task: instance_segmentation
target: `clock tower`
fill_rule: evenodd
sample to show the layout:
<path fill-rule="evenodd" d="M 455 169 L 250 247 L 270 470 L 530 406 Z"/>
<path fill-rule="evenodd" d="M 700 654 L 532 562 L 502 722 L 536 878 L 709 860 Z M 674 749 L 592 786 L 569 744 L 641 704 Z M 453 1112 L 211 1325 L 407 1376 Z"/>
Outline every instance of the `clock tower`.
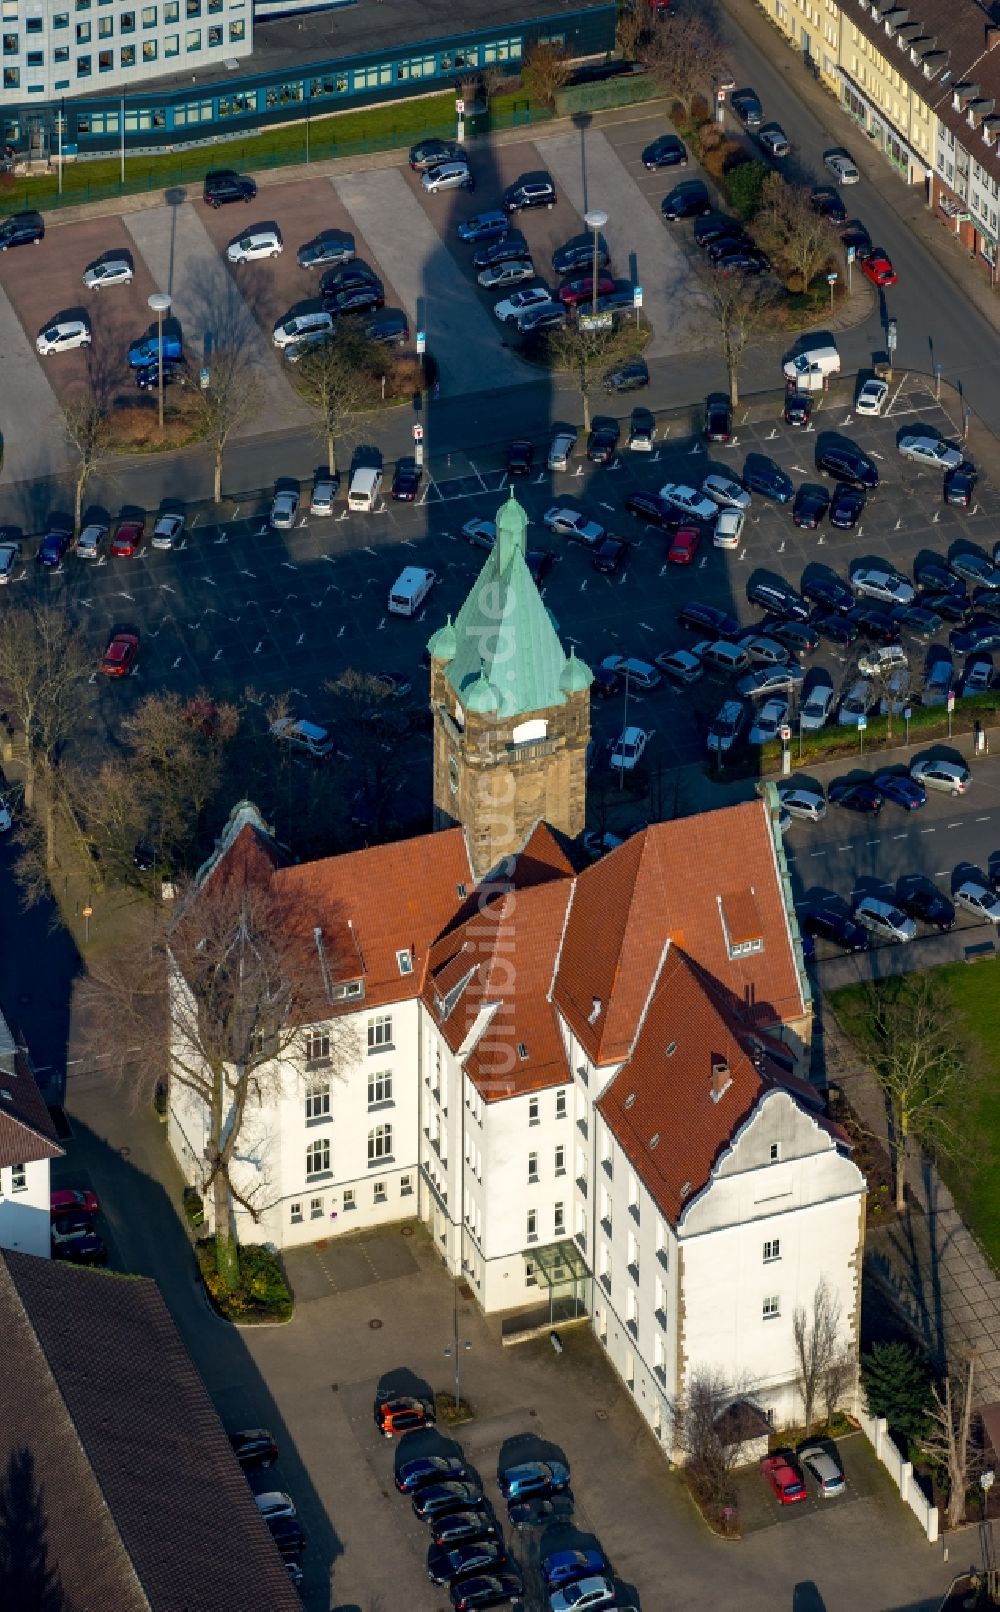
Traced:
<path fill-rule="evenodd" d="M 566 654 L 526 562 L 527 515 L 512 493 L 497 515 L 495 545 L 454 623 L 450 620 L 431 637 L 431 705 L 434 721 L 434 827 L 464 826 L 475 872 L 480 879 L 521 848 L 539 818 L 571 838 L 581 834 L 585 823 L 587 750 L 590 736 L 590 669 L 571 652 Z"/>

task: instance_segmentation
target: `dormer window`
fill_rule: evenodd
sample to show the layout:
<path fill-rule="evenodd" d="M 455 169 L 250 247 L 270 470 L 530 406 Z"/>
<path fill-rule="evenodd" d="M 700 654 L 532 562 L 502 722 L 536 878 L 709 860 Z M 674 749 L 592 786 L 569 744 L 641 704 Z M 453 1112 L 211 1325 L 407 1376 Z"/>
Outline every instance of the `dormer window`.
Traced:
<path fill-rule="evenodd" d="M 412 974 L 413 970 L 413 960 L 411 951 L 407 949 L 396 951 L 396 959 L 399 972 L 401 976 L 406 976 Z"/>
<path fill-rule="evenodd" d="M 364 982 L 360 978 L 332 985 L 329 993 L 331 1001 L 358 999 L 362 998 L 364 994 Z"/>
<path fill-rule="evenodd" d="M 762 951 L 764 947 L 763 926 L 753 887 L 728 893 L 718 898 L 718 907 L 729 958 L 733 960 Z"/>

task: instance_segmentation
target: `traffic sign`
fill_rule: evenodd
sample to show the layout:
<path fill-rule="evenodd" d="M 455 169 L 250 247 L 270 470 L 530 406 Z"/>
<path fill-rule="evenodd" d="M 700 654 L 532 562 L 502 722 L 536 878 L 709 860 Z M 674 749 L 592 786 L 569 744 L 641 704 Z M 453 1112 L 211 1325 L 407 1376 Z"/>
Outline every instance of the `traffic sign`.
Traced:
<path fill-rule="evenodd" d="M 788 743 L 791 737 L 791 727 L 787 724 L 783 724 L 780 728 L 780 737 L 783 743 Z"/>
<path fill-rule="evenodd" d="M 465 111 L 465 103 L 464 99 L 457 99 L 455 104 L 456 112 L 459 116 L 463 115 Z"/>
<path fill-rule="evenodd" d="M 199 385 L 202 390 L 208 389 L 210 382 L 210 373 L 208 367 L 202 367 L 199 372 Z"/>
<path fill-rule="evenodd" d="M 416 351 L 418 355 L 424 354 L 426 347 L 426 333 L 422 330 L 418 330 L 415 335 Z"/>
<path fill-rule="evenodd" d="M 908 723 L 912 717 L 912 709 L 910 705 L 907 705 L 903 710 L 904 720 Z"/>
<path fill-rule="evenodd" d="M 887 325 L 887 345 L 890 353 L 895 351 L 897 346 L 897 322 L 895 318 L 889 318 Z"/>
<path fill-rule="evenodd" d="M 949 689 L 947 696 L 947 711 L 950 713 L 954 711 L 956 699 L 956 695 L 954 689 Z"/>
<path fill-rule="evenodd" d="M 418 443 L 422 442 L 424 435 L 424 429 L 421 424 L 415 423 L 412 428 L 412 433 L 414 442 Z"/>
<path fill-rule="evenodd" d="M 993 1485 L 995 1480 L 995 1473 L 992 1469 L 988 1469 L 980 1474 L 980 1485 L 984 1492 L 988 1492 Z"/>
<path fill-rule="evenodd" d="M 856 257 L 856 248 L 852 245 L 848 245 L 846 252 L 846 258 L 848 263 L 853 263 Z"/>
<path fill-rule="evenodd" d="M 726 90 L 720 87 L 717 91 L 717 99 L 719 103 L 724 103 L 726 98 Z"/>
<path fill-rule="evenodd" d="M 641 308 L 643 304 L 643 290 L 642 286 L 636 285 L 633 289 L 633 304 L 635 308 Z"/>
<path fill-rule="evenodd" d="M 859 731 L 864 731 L 867 727 L 867 716 L 863 714 L 860 714 L 857 720 L 857 727 Z"/>

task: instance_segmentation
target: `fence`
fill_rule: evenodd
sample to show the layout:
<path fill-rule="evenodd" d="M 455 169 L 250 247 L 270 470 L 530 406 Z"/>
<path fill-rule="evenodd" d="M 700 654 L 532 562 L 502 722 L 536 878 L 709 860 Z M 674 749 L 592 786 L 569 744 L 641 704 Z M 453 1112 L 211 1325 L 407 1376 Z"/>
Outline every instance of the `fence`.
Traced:
<path fill-rule="evenodd" d="M 901 1497 L 917 1517 L 929 1543 L 936 1544 L 939 1534 L 939 1519 L 938 1508 L 930 1503 L 913 1475 L 912 1464 L 904 1459 L 888 1431 L 886 1419 L 872 1417 L 862 1407 L 858 1412 L 858 1419 L 876 1454 L 899 1490 Z"/>

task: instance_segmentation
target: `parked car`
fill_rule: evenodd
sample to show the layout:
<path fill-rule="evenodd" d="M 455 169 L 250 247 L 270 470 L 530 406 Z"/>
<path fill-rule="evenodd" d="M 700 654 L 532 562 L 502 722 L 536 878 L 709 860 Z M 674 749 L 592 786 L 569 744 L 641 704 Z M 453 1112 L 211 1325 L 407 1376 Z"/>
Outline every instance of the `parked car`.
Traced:
<path fill-rule="evenodd" d="M 249 231 L 230 244 L 227 250 L 227 258 L 230 263 L 237 264 L 274 258 L 283 252 L 283 242 L 280 232 L 276 227 L 269 226 L 257 230 Z"/>
<path fill-rule="evenodd" d="M 791 145 L 784 131 L 780 125 L 775 123 L 761 129 L 757 136 L 759 144 L 772 158 L 780 160 L 788 156 L 791 151 Z"/>
<path fill-rule="evenodd" d="M 715 606 L 697 600 L 689 601 L 681 607 L 677 617 L 678 625 L 702 633 L 710 633 L 717 638 L 735 639 L 740 630 L 738 621 L 733 615 Z"/>
<path fill-rule="evenodd" d="M 632 771 L 638 764 L 645 750 L 648 740 L 648 733 L 638 726 L 627 726 L 611 747 L 609 762 L 612 769 L 619 772 Z"/>
<path fill-rule="evenodd" d="M 397 1395 L 384 1399 L 376 1397 L 373 1414 L 377 1430 L 387 1438 L 417 1429 L 435 1426 L 436 1416 L 433 1400 L 407 1395 Z"/>
<path fill-rule="evenodd" d="M 668 563 L 680 565 L 690 565 L 696 557 L 701 541 L 701 530 L 696 527 L 680 527 L 674 533 L 668 546 L 666 555 Z M 725 512 L 720 512 L 720 519 L 727 514 L 740 516 L 740 512 Z"/>
<path fill-rule="evenodd" d="M 627 542 L 614 536 L 606 536 L 593 552 L 592 563 L 595 570 L 604 575 L 618 576 L 624 568 L 632 546 Z"/>
<path fill-rule="evenodd" d="M 606 466 L 612 464 L 616 457 L 620 433 L 620 427 L 615 419 L 601 419 L 595 422 L 589 435 L 587 447 L 587 458 L 594 463 Z"/>
<path fill-rule="evenodd" d="M 759 96 L 750 87 L 733 91 L 729 97 L 729 103 L 734 113 L 750 132 L 756 132 L 761 128 L 763 117 L 763 109 Z"/>
<path fill-rule="evenodd" d="M 686 166 L 688 162 L 688 154 L 683 142 L 678 136 L 670 134 L 662 134 L 644 148 L 641 154 L 641 161 L 647 170 L 652 171 L 678 166 Z"/>
<path fill-rule="evenodd" d="M 55 1259 L 88 1266 L 101 1266 L 107 1264 L 108 1250 L 101 1236 L 92 1230 L 69 1238 L 53 1246 L 52 1253 Z"/>
<path fill-rule="evenodd" d="M 887 288 L 897 283 L 897 275 L 889 255 L 883 248 L 875 247 L 861 262 L 862 273 L 878 288 Z"/>
<path fill-rule="evenodd" d="M 628 392 L 641 389 L 649 384 L 650 378 L 646 361 L 640 357 L 619 364 L 605 374 L 603 381 L 605 391 L 610 394 Z"/>
<path fill-rule="evenodd" d="M 801 590 L 806 597 L 822 607 L 843 613 L 850 610 L 854 603 L 854 593 L 848 584 L 834 574 L 819 572 L 806 572 L 802 579 Z"/>
<path fill-rule="evenodd" d="M 716 513 L 716 504 L 696 488 L 680 483 L 668 482 L 659 488 L 659 495 L 662 500 L 680 511 L 686 518 L 705 522 L 714 521 Z"/>
<path fill-rule="evenodd" d="M 136 557 L 141 552 L 145 529 L 142 517 L 126 517 L 118 522 L 111 543 L 111 554 L 117 557 Z"/>
<path fill-rule="evenodd" d="M 279 1552 L 284 1557 L 297 1558 L 306 1548 L 307 1538 L 301 1523 L 297 1517 L 283 1516 L 266 1516 L 264 1521 Z"/>
<path fill-rule="evenodd" d="M 98 523 L 89 523 L 80 533 L 76 541 L 75 552 L 82 559 L 98 559 L 103 551 L 109 530 L 108 526 Z M 17 545 L 17 552 L 20 553 L 20 545 Z"/>
<path fill-rule="evenodd" d="M 310 514 L 320 517 L 332 515 L 340 482 L 339 473 L 320 472 L 315 476 L 310 501 Z"/>
<path fill-rule="evenodd" d="M 425 194 L 432 195 L 458 189 L 470 191 L 475 190 L 475 180 L 466 158 L 454 158 L 442 162 L 423 171 L 421 175 L 421 184 Z"/>
<path fill-rule="evenodd" d="M 706 405 L 703 435 L 707 441 L 726 444 L 732 439 L 732 408 L 728 399 L 716 397 L 709 399 Z"/>
<path fill-rule="evenodd" d="M 682 186 L 678 187 L 667 195 L 661 204 L 661 215 L 666 223 L 704 216 L 712 212 L 712 203 L 706 186 L 700 182 L 690 182 Z"/>
<path fill-rule="evenodd" d="M 498 1471 L 498 1483 L 501 1493 L 506 1500 L 545 1496 L 562 1491 L 569 1486 L 570 1476 L 568 1467 L 558 1461 L 528 1461 L 513 1464 Z"/>
<path fill-rule="evenodd" d="M 882 810 L 883 800 L 880 792 L 869 780 L 837 780 L 830 784 L 827 794 L 830 803 L 863 815 L 878 816 Z"/>
<path fill-rule="evenodd" d="M 550 1592 L 565 1585 L 576 1583 L 585 1578 L 600 1575 L 611 1576 L 610 1562 L 600 1549 L 585 1549 L 564 1549 L 554 1551 L 543 1557 L 539 1564 L 546 1589 Z"/>
<path fill-rule="evenodd" d="M 498 1525 L 489 1512 L 476 1510 L 460 1510 L 455 1512 L 443 1514 L 432 1520 L 431 1531 L 432 1541 L 439 1546 L 451 1547 L 462 1543 L 497 1538 L 499 1531 Z"/>
<path fill-rule="evenodd" d="M 543 523 L 556 534 L 581 542 L 592 549 L 605 537 L 605 529 L 598 523 L 590 520 L 580 512 L 559 506 L 553 506 L 543 514 Z"/>
<path fill-rule="evenodd" d="M 807 1493 L 800 1469 L 795 1458 L 792 1454 L 777 1453 L 760 1458 L 760 1468 L 762 1475 L 781 1504 L 786 1505 L 804 1501 L 807 1497 Z"/>
<path fill-rule="evenodd" d="M 510 1502 L 507 1509 L 509 1525 L 521 1532 L 538 1527 L 546 1527 L 552 1522 L 568 1520 L 574 1513 L 575 1507 L 574 1498 L 568 1490 L 549 1496 Z"/>
<path fill-rule="evenodd" d="M 131 259 L 124 254 L 100 259 L 84 272 L 83 283 L 87 289 L 97 289 L 120 284 L 131 284 L 134 277 L 134 271 Z"/>
<path fill-rule="evenodd" d="M 817 484 L 802 483 L 795 493 L 792 511 L 793 522 L 799 529 L 814 530 L 819 526 L 829 510 L 831 496 L 825 488 Z"/>
<path fill-rule="evenodd" d="M 62 1188 L 50 1191 L 50 1216 L 54 1219 L 61 1216 L 79 1214 L 94 1218 L 100 1211 L 99 1201 L 96 1194 L 90 1189 Z"/>
<path fill-rule="evenodd" d="M 562 277 L 583 269 L 593 270 L 595 244 L 593 235 L 588 232 L 573 238 L 556 249 L 552 255 L 552 267 L 555 275 Z M 607 268 L 610 263 L 610 255 L 605 238 L 598 232 L 596 245 L 598 271 Z"/>
<path fill-rule="evenodd" d="M 956 796 L 967 792 L 972 782 L 971 770 L 963 763 L 937 758 L 925 758 L 916 760 L 910 764 L 910 775 L 926 788 Z"/>
<path fill-rule="evenodd" d="M 326 229 L 298 249 L 297 260 L 300 267 L 305 269 L 322 268 L 339 265 L 351 261 L 355 255 L 355 239 L 350 233 L 337 229 Z"/>
<path fill-rule="evenodd" d="M 61 529 L 53 529 L 44 535 L 35 556 L 36 562 L 41 568 L 54 570 L 60 567 L 70 547 L 72 539 L 72 531 Z"/>
<path fill-rule="evenodd" d="M 238 1462 L 242 1468 L 254 1467 L 269 1468 L 278 1458 L 278 1448 L 273 1437 L 267 1430 L 258 1428 L 239 1431 L 228 1435 L 231 1446 Z"/>
<path fill-rule="evenodd" d="M 987 588 L 991 590 L 1000 590 L 1000 567 L 986 559 L 985 555 L 972 551 L 958 551 L 949 558 L 948 564 L 954 575 L 975 586 Z"/>
<path fill-rule="evenodd" d="M 445 1514 L 457 1511 L 485 1510 L 486 1506 L 480 1485 L 472 1479 L 462 1481 L 453 1480 L 420 1488 L 412 1495 L 412 1507 L 416 1516 L 422 1520 L 428 1521 Z"/>
<path fill-rule="evenodd" d="M 11 215 L 0 221 L 0 251 L 6 251 L 10 248 L 26 244 L 40 245 L 45 233 L 44 221 L 40 213 L 33 211 L 26 211 Z"/>
<path fill-rule="evenodd" d="M 987 883 L 977 878 L 966 878 L 954 891 L 954 901 L 978 919 L 1000 925 L 1000 895 Z"/>
<path fill-rule="evenodd" d="M 615 1587 L 610 1578 L 602 1575 L 584 1578 L 551 1592 L 549 1603 L 551 1612 L 605 1612 L 605 1609 L 615 1608 L 617 1604 Z"/>
<path fill-rule="evenodd" d="M 781 807 L 788 812 L 791 817 L 811 822 L 821 821 L 827 814 L 827 803 L 825 795 L 821 787 L 796 784 L 778 787 L 778 794 Z"/>
<path fill-rule="evenodd" d="M 250 203 L 256 196 L 258 187 L 251 177 L 239 175 L 234 170 L 220 170 L 207 172 L 204 179 L 203 196 L 204 202 L 215 209 L 236 202 Z"/>
<path fill-rule="evenodd" d="M 843 1470 L 838 1460 L 826 1445 L 808 1445 L 798 1450 L 798 1458 L 802 1466 L 816 1485 L 821 1498 L 833 1498 L 843 1493 L 846 1487 Z"/>
<path fill-rule="evenodd" d="M 508 214 L 519 211 L 543 208 L 551 210 L 557 202 L 555 184 L 547 173 L 541 172 L 524 175 L 505 189 L 502 199 L 503 207 Z"/>
<path fill-rule="evenodd" d="M 570 429 L 558 429 L 554 434 L 547 458 L 547 469 L 552 470 L 567 470 L 577 439 L 577 431 Z"/>
<path fill-rule="evenodd" d="M 294 527 L 299 507 L 299 491 L 293 488 L 282 488 L 277 491 L 273 499 L 269 519 L 270 527 L 275 530 L 288 530 Z"/>
<path fill-rule="evenodd" d="M 961 507 L 970 507 L 974 496 L 978 475 L 975 465 L 964 460 L 961 464 L 946 471 L 943 484 L 943 499 L 946 504 Z"/>
<path fill-rule="evenodd" d="M 422 478 L 422 469 L 411 456 L 397 461 L 391 486 L 391 496 L 393 500 L 413 503 L 416 497 Z"/>
<path fill-rule="evenodd" d="M 401 1493 L 411 1493 L 430 1484 L 436 1484 L 453 1480 L 465 1480 L 469 1474 L 464 1461 L 459 1456 L 441 1455 L 427 1455 L 403 1461 L 397 1466 L 394 1475 L 395 1488 Z M 425 1402 L 419 1401 L 420 1406 Z"/>
<path fill-rule="evenodd" d="M 948 932 L 955 927 L 956 917 L 954 904 L 940 892 L 929 885 L 919 885 L 914 887 L 904 888 L 897 887 L 895 898 L 897 904 L 908 916 L 942 932 Z"/>
<path fill-rule="evenodd" d="M 905 943 L 913 939 L 917 932 L 915 921 L 904 913 L 895 903 L 865 894 L 854 906 L 854 918 L 879 939 L 899 943 Z"/>
<path fill-rule="evenodd" d="M 885 800 L 910 811 L 920 809 L 926 803 L 926 791 L 922 784 L 907 773 L 884 769 L 874 775 L 873 784 Z"/>
<path fill-rule="evenodd" d="M 697 681 L 703 676 L 704 669 L 697 653 L 682 649 L 661 652 L 654 658 L 657 668 L 679 683 L 688 684 Z"/>
<path fill-rule="evenodd" d="M 773 461 L 761 454 L 753 453 L 747 455 L 741 480 L 745 488 L 751 493 L 758 493 L 782 505 L 791 501 L 794 495 L 794 485 L 790 477 Z"/>
<path fill-rule="evenodd" d="M 854 409 L 857 414 L 868 417 L 880 416 L 889 391 L 888 383 L 882 378 L 869 378 L 862 385 L 855 400 Z"/>
<path fill-rule="evenodd" d="M 450 1594 L 454 1612 L 477 1612 L 477 1609 L 491 1607 L 506 1607 L 523 1593 L 523 1580 L 520 1574 L 511 1567 L 507 1567 L 502 1572 L 475 1576 L 461 1579 L 451 1586 Z"/>
<path fill-rule="evenodd" d="M 831 500 L 828 517 L 830 525 L 836 529 L 849 530 L 855 527 L 864 511 L 866 500 L 866 489 L 845 483 L 837 483 Z"/>
<path fill-rule="evenodd" d="M 830 681 L 816 681 L 808 684 L 804 692 L 799 711 L 799 725 L 805 731 L 814 731 L 823 727 L 829 719 L 836 698 L 835 689 Z"/>
<path fill-rule="evenodd" d="M 488 240 L 474 253 L 473 262 L 475 270 L 481 270 L 495 263 L 517 259 L 530 259 L 530 253 L 526 239 L 521 231 L 510 228 L 510 221 L 508 220 L 508 230 L 506 234 L 497 239 Z"/>
<path fill-rule="evenodd" d="M 658 687 L 661 681 L 660 675 L 655 666 L 644 660 L 637 657 L 630 657 L 614 654 L 604 658 L 600 664 L 628 680 L 633 687 L 648 690 Z"/>
<path fill-rule="evenodd" d="M 160 515 L 155 522 L 151 538 L 151 545 L 154 549 L 165 550 L 174 550 L 183 547 L 186 518 L 183 513 L 169 511 Z"/>
<path fill-rule="evenodd" d="M 879 475 L 877 467 L 872 459 L 854 444 L 842 442 L 826 443 L 821 441 L 822 445 L 817 445 L 815 460 L 817 470 L 840 481 L 869 490 L 874 490 L 879 485 Z"/>
<path fill-rule="evenodd" d="M 530 259 L 511 259 L 490 265 L 478 273 L 477 281 L 480 286 L 488 290 L 502 289 L 508 286 L 520 284 L 534 279 L 536 274 L 534 266 Z"/>
<path fill-rule="evenodd" d="M 410 148 L 408 158 L 411 170 L 421 172 L 461 154 L 463 148 L 452 140 L 435 137 L 428 137 Z"/>
<path fill-rule="evenodd" d="M 751 576 L 746 585 L 746 597 L 749 604 L 758 606 L 784 619 L 808 621 L 811 612 L 808 603 L 791 585 L 777 578 Z"/>
<path fill-rule="evenodd" d="M 656 419 L 652 411 L 643 407 L 636 407 L 631 411 L 628 440 L 629 450 L 633 452 L 651 452 L 656 438 Z"/>
<path fill-rule="evenodd" d="M 826 153 L 823 160 L 825 165 L 834 176 L 839 184 L 846 185 L 857 183 L 861 177 L 859 171 L 853 160 L 846 151 L 840 150 Z"/>
<path fill-rule="evenodd" d="M 826 940 L 848 952 L 867 951 L 870 947 L 870 936 L 868 931 L 849 914 L 836 907 L 827 907 L 817 911 L 808 911 L 800 914 L 799 923 L 803 934 Z"/>
<path fill-rule="evenodd" d="M 90 347 L 92 340 L 90 325 L 86 319 L 60 319 L 47 326 L 40 332 L 36 340 L 36 350 L 40 356 L 48 356 L 77 349 Z"/>
<path fill-rule="evenodd" d="M 560 286 L 556 294 L 558 300 L 567 307 L 584 307 L 592 300 L 594 293 L 594 282 L 591 272 L 570 279 Z M 615 290 L 615 283 L 611 276 L 599 271 L 597 283 L 597 296 L 606 296 Z"/>
<path fill-rule="evenodd" d="M 890 605 L 908 605 L 915 600 L 915 588 L 897 572 L 884 567 L 863 566 L 853 569 L 850 575 L 850 581 L 856 595 Z"/>
<path fill-rule="evenodd" d="M 504 1565 L 507 1553 L 501 1540 L 487 1540 L 469 1541 L 453 1545 L 430 1545 L 427 1557 L 427 1573 L 432 1582 L 441 1585 L 489 1572 Z"/>

